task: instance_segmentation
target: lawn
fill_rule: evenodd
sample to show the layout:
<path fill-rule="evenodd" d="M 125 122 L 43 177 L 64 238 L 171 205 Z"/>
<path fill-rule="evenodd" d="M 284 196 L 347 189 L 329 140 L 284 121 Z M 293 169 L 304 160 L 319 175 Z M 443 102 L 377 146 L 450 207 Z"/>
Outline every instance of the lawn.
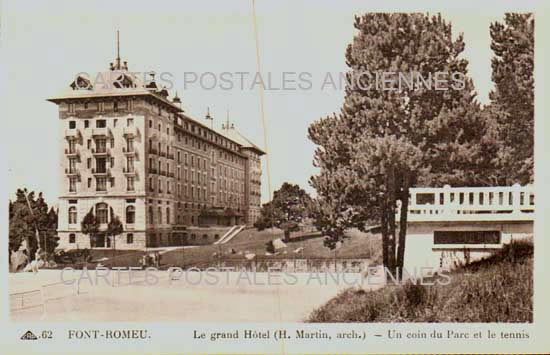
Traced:
<path fill-rule="evenodd" d="M 183 261 L 185 267 L 192 266 L 203 267 L 217 265 L 220 254 L 223 259 L 243 259 L 243 254 L 251 253 L 266 258 L 369 258 L 379 262 L 381 258 L 381 236 L 352 230 L 347 233 L 348 237 L 336 250 L 331 250 L 323 245 L 323 236 L 319 233 L 313 233 L 295 232 L 291 234 L 290 240 L 285 248 L 277 250 L 278 254 L 271 256 L 266 256 L 266 243 L 271 240 L 283 237 L 283 231 L 276 228 L 266 230 L 248 229 L 243 231 L 227 243 L 218 245 L 208 245 L 190 249 L 169 251 L 162 256 L 162 264 L 181 266 Z M 302 247 L 300 253 L 295 251 Z"/>
<path fill-rule="evenodd" d="M 161 268 L 165 268 L 170 266 L 199 267 L 217 266 L 221 260 L 234 259 L 244 259 L 244 254 L 251 253 L 263 258 L 323 258 L 369 258 L 375 263 L 381 263 L 381 238 L 379 234 L 364 233 L 354 229 L 347 232 L 344 242 L 333 251 L 323 245 L 324 237 L 318 232 L 293 232 L 286 247 L 278 250 L 276 254 L 271 256 L 266 256 L 266 242 L 283 237 L 283 231 L 276 228 L 259 231 L 253 228 L 244 230 L 228 242 L 224 244 L 180 248 L 162 253 L 161 260 Z M 86 264 L 90 269 L 100 263 L 106 267 L 118 267 L 141 266 L 140 259 L 148 251 L 136 250 L 91 249 L 92 262 L 87 264 L 83 262 L 72 265 L 64 264 L 57 265 L 62 267 L 69 266 L 80 268 Z"/>
<path fill-rule="evenodd" d="M 473 263 L 450 274 L 450 284 L 425 285 L 409 283 L 398 286 L 388 286 L 376 291 L 366 292 L 362 290 L 352 289 L 345 290 L 324 305 L 312 312 L 307 321 L 312 322 L 517 322 L 533 322 L 533 243 L 528 241 L 518 241 L 506 246 L 492 257 Z"/>

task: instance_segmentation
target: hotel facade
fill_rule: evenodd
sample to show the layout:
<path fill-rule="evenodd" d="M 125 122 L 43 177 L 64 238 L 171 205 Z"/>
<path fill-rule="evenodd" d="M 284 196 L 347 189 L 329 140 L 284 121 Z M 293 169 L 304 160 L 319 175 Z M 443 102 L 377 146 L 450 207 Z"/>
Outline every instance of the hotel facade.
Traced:
<path fill-rule="evenodd" d="M 81 75 L 77 76 L 66 91 L 47 100 L 59 105 L 60 152 L 60 187 L 58 233 L 61 249 L 96 248 L 141 249 L 160 246 L 214 243 L 233 225 L 252 225 L 260 215 L 261 183 L 261 158 L 265 153 L 227 122 L 218 130 L 213 128 L 211 115 L 207 114 L 202 123 L 185 114 L 177 93 L 171 99 L 167 90 L 159 86 L 153 75 L 146 79 L 131 74 L 126 63 L 117 58 L 108 71 L 97 75 L 94 79 Z M 123 224 L 124 232 L 114 240 L 101 233 L 93 239 L 81 232 L 81 221 L 90 210 L 95 215 L 103 232 L 115 214 Z"/>

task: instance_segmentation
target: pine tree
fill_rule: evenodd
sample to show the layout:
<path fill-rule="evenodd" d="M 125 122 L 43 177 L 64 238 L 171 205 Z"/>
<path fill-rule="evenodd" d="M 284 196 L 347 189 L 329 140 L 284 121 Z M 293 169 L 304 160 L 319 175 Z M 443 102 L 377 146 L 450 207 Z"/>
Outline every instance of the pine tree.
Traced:
<path fill-rule="evenodd" d="M 490 135 L 490 127 L 480 109 L 471 79 L 467 77 L 467 61 L 459 57 L 465 47 L 461 34 L 453 41 L 451 26 L 440 15 L 369 13 L 355 19 L 355 28 L 359 31 L 345 52 L 349 69 L 344 103 L 339 114 L 321 119 L 309 127 L 309 138 L 318 146 L 313 163 L 320 168 L 320 174 L 311 178 L 311 183 L 326 206 L 332 206 L 332 223 L 364 229 L 367 223 L 377 221 L 381 226 L 384 265 L 398 276 L 403 265 L 404 257 L 409 189 L 414 186 L 471 185 L 490 185 L 483 171 L 494 168 L 494 158 L 490 153 L 495 150 L 496 141 Z M 413 78 L 416 72 L 424 79 L 432 77 L 432 88 L 418 80 L 411 85 L 400 85 L 398 72 Z M 372 87 L 376 73 L 393 73 L 392 82 L 386 82 L 386 87 Z M 436 90 L 434 77 L 448 79 L 445 84 L 437 86 L 448 90 Z M 402 212 L 400 221 L 395 221 L 396 209 L 400 206 Z M 335 199 L 344 199 L 345 205 L 335 203 Z M 333 239 L 341 239 L 342 235 L 335 235 Z"/>
<path fill-rule="evenodd" d="M 291 184 L 286 182 L 274 193 L 272 201 L 263 205 L 260 212 L 261 214 L 259 219 L 254 225 L 260 230 L 274 226 L 283 229 L 286 241 L 288 241 L 290 236 L 290 232 L 294 231 L 298 228 L 298 224 L 302 222 L 307 215 L 307 207 L 311 198 L 307 193 L 296 184 Z"/>
<path fill-rule="evenodd" d="M 9 222 L 9 244 L 10 250 L 14 251 L 18 250 L 24 240 L 27 246 L 27 252 L 31 259 L 34 259 L 36 250 L 40 247 L 43 252 L 50 253 L 54 251 L 58 244 L 57 231 L 57 215 L 53 209 L 48 210 L 48 206 L 41 192 L 36 199 L 34 192 L 28 192 L 27 189 L 18 189 L 16 192 L 16 197 L 15 201 L 10 201 Z"/>
<path fill-rule="evenodd" d="M 17 251 L 23 242 L 25 240 L 27 247 L 27 252 L 30 257 L 34 259 L 34 253 L 37 247 L 36 240 L 36 231 L 34 225 L 34 220 L 31 211 L 28 206 L 27 201 L 27 194 L 30 201 L 34 200 L 34 192 L 28 193 L 26 189 L 18 189 L 16 193 L 16 200 L 11 203 L 11 210 L 9 224 L 9 246 L 11 251 Z"/>
<path fill-rule="evenodd" d="M 498 138 L 501 143 L 498 158 L 500 168 L 496 175 L 500 185 L 511 185 L 515 183 L 525 184 L 534 182 L 534 162 L 533 157 L 534 135 L 534 15 L 529 13 L 525 14 L 505 14 L 505 15 L 504 23 L 496 22 L 490 25 L 491 47 L 495 55 L 492 60 L 492 79 L 495 84 L 495 88 L 490 94 L 491 104 L 487 111 L 496 121 L 498 125 Z"/>

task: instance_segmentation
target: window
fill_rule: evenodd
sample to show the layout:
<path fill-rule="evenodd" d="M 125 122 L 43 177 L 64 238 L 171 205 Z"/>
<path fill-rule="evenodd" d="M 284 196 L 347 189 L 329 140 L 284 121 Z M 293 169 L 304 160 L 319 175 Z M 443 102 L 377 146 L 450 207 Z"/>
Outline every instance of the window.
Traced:
<path fill-rule="evenodd" d="M 76 241 L 76 235 L 74 233 L 70 233 L 72 234 L 69 234 L 69 243 L 74 244 Z"/>
<path fill-rule="evenodd" d="M 119 119 L 114 119 L 113 123 L 113 127 L 116 127 L 118 120 Z"/>
<path fill-rule="evenodd" d="M 70 177 L 69 180 L 69 192 L 76 192 L 76 184 L 77 180 L 76 177 Z"/>
<path fill-rule="evenodd" d="M 154 222 L 154 215 L 152 206 L 149 206 L 148 211 L 149 223 L 153 224 Z"/>
<path fill-rule="evenodd" d="M 162 223 L 162 208 L 160 207 L 158 207 L 158 217 L 159 223 Z"/>
<path fill-rule="evenodd" d="M 108 207 L 106 203 L 98 203 L 96 206 L 96 216 L 99 223 L 104 224 L 108 223 Z"/>
<path fill-rule="evenodd" d="M 493 231 L 434 231 L 434 244 L 499 244 L 501 239 L 501 231 Z"/>
<path fill-rule="evenodd" d="M 107 189 L 107 178 L 105 177 L 98 177 L 96 180 L 96 191 L 106 191 Z"/>
<path fill-rule="evenodd" d="M 87 149 L 91 149 L 91 139 L 88 139 L 87 142 Z"/>
<path fill-rule="evenodd" d="M 97 120 L 96 123 L 96 128 L 105 128 L 106 126 L 106 120 Z"/>
<path fill-rule="evenodd" d="M 99 153 L 105 153 L 106 151 L 106 139 L 100 138 L 102 139 L 96 139 L 95 144 L 96 142 L 96 152 Z"/>
<path fill-rule="evenodd" d="M 133 126 L 133 118 L 128 118 L 127 121 L 127 125 L 128 127 Z"/>
<path fill-rule="evenodd" d="M 86 101 L 84 104 L 84 109 L 88 109 L 88 104 Z"/>
<path fill-rule="evenodd" d="M 77 169 L 76 168 L 76 162 L 77 162 L 76 158 L 69 158 L 69 172 L 72 173 L 76 173 Z"/>
<path fill-rule="evenodd" d="M 114 148 L 115 142 L 114 138 L 113 138 L 111 139 L 110 140 L 110 144 L 111 148 Z"/>
<path fill-rule="evenodd" d="M 134 157 L 127 157 L 127 171 L 130 172 L 134 172 Z"/>
<path fill-rule="evenodd" d="M 110 178 L 110 183 L 111 187 L 114 187 L 115 185 L 115 178 L 113 177 Z"/>
<path fill-rule="evenodd" d="M 117 112 L 118 110 L 118 102 L 114 102 L 114 111 Z"/>
<path fill-rule="evenodd" d="M 135 222 L 135 207 L 133 206 L 128 206 L 126 209 L 126 223 L 129 224 L 134 224 Z"/>
<path fill-rule="evenodd" d="M 88 178 L 87 184 L 88 188 L 91 188 L 92 182 L 92 178 Z"/>
<path fill-rule="evenodd" d="M 126 147 L 128 152 L 133 152 L 134 148 L 134 139 L 132 138 L 128 138 L 127 141 L 127 147 Z"/>
<path fill-rule="evenodd" d="M 169 224 L 170 224 L 170 209 L 168 206 L 166 209 L 166 223 Z"/>
<path fill-rule="evenodd" d="M 69 121 L 69 128 L 71 129 L 75 129 L 76 127 L 76 122 L 74 121 Z"/>
<path fill-rule="evenodd" d="M 131 233 L 127 234 L 127 241 L 126 239 L 127 244 L 133 244 L 133 235 L 134 234 Z"/>
<path fill-rule="evenodd" d="M 84 123 L 85 128 L 89 128 L 89 120 L 85 120 Z"/>
<path fill-rule="evenodd" d="M 71 206 L 68 211 L 68 214 L 69 224 L 76 224 L 77 222 L 77 210 L 75 206 Z"/>
<path fill-rule="evenodd" d="M 107 162 L 106 158 L 96 158 L 96 173 L 106 173 L 107 163 Z"/>
<path fill-rule="evenodd" d="M 152 120 L 149 120 L 149 128 L 152 128 Z"/>

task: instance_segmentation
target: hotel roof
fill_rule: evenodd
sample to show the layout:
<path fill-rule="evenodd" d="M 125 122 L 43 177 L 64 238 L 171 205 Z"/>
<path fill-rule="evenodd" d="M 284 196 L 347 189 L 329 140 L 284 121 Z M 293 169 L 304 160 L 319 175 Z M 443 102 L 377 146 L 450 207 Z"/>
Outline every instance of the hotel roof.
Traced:
<path fill-rule="evenodd" d="M 176 95 L 173 102 L 168 99 L 168 93 L 167 89 L 158 87 L 153 75 L 146 73 L 133 73 L 128 71 L 126 61 L 122 67 L 120 64 L 113 66 L 111 63 L 111 70 L 97 73 L 94 77 L 90 77 L 81 73 L 75 77 L 73 81 L 67 88 L 56 95 L 46 99 L 51 102 L 58 103 L 65 100 L 82 99 L 89 99 L 103 97 L 138 96 L 149 96 L 161 101 L 183 117 L 189 119 L 205 128 L 223 136 L 244 148 L 253 150 L 262 155 L 266 154 L 263 150 L 253 143 L 227 122 L 221 130 L 213 129 L 196 119 L 186 114 L 183 114 L 184 110 L 180 107 L 181 99 Z M 146 79 L 144 75 L 151 75 L 151 80 Z M 143 74 L 143 80 L 139 77 Z"/>

